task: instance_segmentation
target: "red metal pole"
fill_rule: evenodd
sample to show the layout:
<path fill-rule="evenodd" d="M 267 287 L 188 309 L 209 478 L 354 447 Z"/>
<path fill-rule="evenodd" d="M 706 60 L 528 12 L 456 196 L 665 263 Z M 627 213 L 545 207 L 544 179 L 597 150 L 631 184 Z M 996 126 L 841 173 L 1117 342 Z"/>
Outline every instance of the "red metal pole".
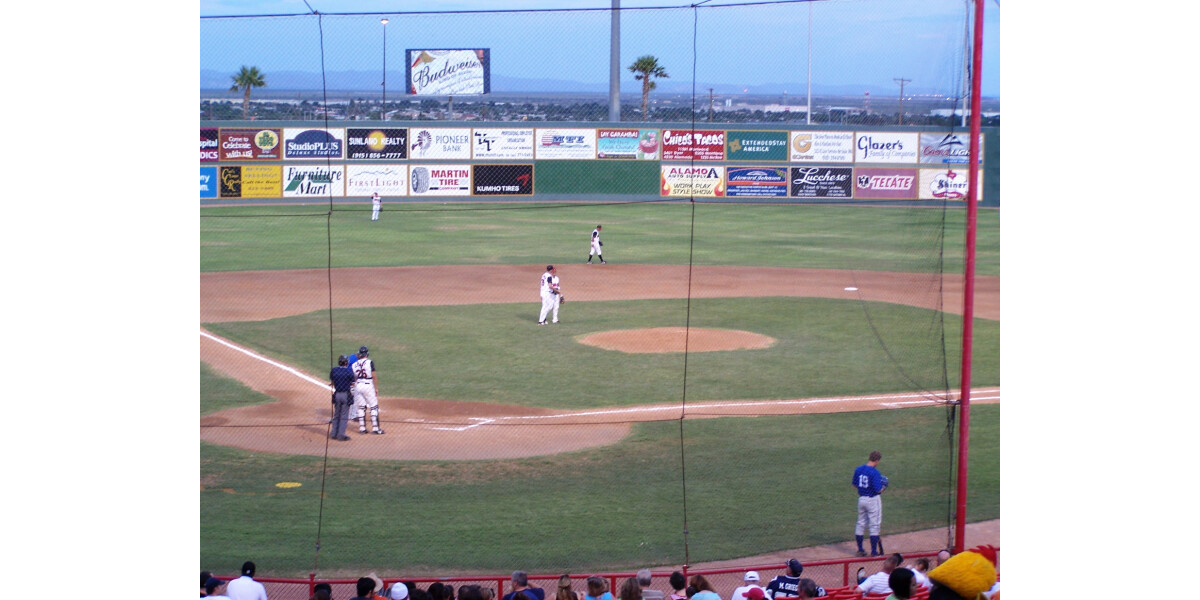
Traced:
<path fill-rule="evenodd" d="M 975 9 L 971 82 L 969 165 L 964 283 L 963 331 L 961 377 L 961 397 L 959 411 L 960 433 L 959 437 L 954 548 L 955 553 L 961 552 L 965 546 L 966 502 L 967 492 L 970 413 L 970 399 L 976 242 L 976 230 L 981 119 L 981 65 L 984 0 L 974 0 Z"/>

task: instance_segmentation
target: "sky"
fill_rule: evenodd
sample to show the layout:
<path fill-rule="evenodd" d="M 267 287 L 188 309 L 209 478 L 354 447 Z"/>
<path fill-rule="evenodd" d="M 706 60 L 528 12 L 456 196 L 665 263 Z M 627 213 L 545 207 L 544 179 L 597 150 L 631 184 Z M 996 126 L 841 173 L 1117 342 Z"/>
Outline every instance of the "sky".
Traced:
<path fill-rule="evenodd" d="M 658 89 L 690 88 L 692 82 L 727 85 L 769 93 L 803 94 L 808 80 L 810 8 L 812 80 L 814 88 L 844 86 L 853 92 L 898 93 L 901 78 L 911 93 L 953 93 L 962 88 L 965 0 L 835 0 L 737 6 L 735 0 L 712 0 L 696 11 L 682 0 L 622 0 L 621 44 L 622 90 L 638 90 L 626 66 L 645 53 L 655 55 L 670 75 Z M 609 81 L 609 0 L 449 0 L 441 2 L 342 0 L 200 0 L 199 16 L 310 15 L 288 19 L 201 19 L 200 68 L 232 73 L 246 63 L 266 71 L 320 71 L 323 59 L 326 71 L 382 71 L 385 33 L 379 16 L 389 16 L 386 34 L 389 81 L 403 81 L 403 51 L 409 48 L 491 48 L 492 76 L 569 80 L 602 85 Z M 982 95 L 1000 96 L 1000 7 L 994 0 L 985 7 Z M 566 8 L 576 12 L 434 15 L 429 12 L 495 10 L 498 6 L 518 10 Z M 308 7 L 324 14 L 319 24 Z"/>

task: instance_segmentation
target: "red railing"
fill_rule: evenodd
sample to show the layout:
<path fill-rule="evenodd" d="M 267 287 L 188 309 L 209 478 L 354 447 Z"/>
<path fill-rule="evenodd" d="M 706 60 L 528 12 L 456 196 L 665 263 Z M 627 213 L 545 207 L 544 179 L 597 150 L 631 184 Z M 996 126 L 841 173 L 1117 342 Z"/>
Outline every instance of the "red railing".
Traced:
<path fill-rule="evenodd" d="M 747 571 L 757 571 L 761 578 L 760 585 L 765 586 L 774 576 L 785 572 L 785 565 L 780 563 L 763 564 L 714 569 L 693 569 L 686 566 L 671 570 L 652 570 L 652 587 L 668 592 L 667 580 L 675 569 L 687 576 L 702 574 L 709 580 L 723 597 L 735 588 L 743 584 L 743 574 Z M 884 557 L 860 558 L 853 558 L 805 561 L 803 576 L 809 577 L 829 590 L 847 590 L 856 585 L 858 568 L 864 567 L 867 575 L 876 571 Z M 306 600 L 310 598 L 317 583 L 329 583 L 334 589 L 333 597 L 341 599 L 355 597 L 357 578 L 341 579 L 321 579 L 311 576 L 307 579 L 256 577 L 267 589 L 270 600 Z M 458 589 L 463 585 L 472 584 L 493 589 L 496 593 L 495 600 L 501 600 L 511 580 L 510 574 L 440 577 L 410 577 L 380 576 L 386 587 L 397 581 L 413 582 L 424 589 L 435 582 L 451 585 Z M 634 572 L 601 572 L 580 574 L 572 573 L 573 587 L 576 591 L 584 591 L 586 576 L 600 576 L 606 578 L 614 595 L 623 579 L 634 576 Z M 545 582 L 549 584 L 537 586 L 546 589 L 546 600 L 553 600 L 553 593 L 561 573 L 551 574 L 529 574 L 530 583 Z M 915 558 L 936 556 L 936 552 L 905 553 L 906 563 Z M 216 575 L 226 581 L 230 577 Z"/>

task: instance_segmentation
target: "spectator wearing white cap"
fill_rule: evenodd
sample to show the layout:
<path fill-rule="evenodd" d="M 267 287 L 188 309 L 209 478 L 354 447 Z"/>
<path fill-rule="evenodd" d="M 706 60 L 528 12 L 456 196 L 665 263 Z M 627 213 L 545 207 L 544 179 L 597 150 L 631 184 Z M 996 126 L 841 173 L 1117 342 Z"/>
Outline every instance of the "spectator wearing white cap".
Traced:
<path fill-rule="evenodd" d="M 763 591 L 765 596 L 765 588 L 759 585 L 760 579 L 758 572 L 754 571 L 747 571 L 743 578 L 745 584 L 737 588 L 731 593 L 730 600 L 747 600 L 745 594 L 752 588 L 757 588 Z"/>
<path fill-rule="evenodd" d="M 392 600 L 407 600 L 409 596 L 408 587 L 402 582 L 398 581 L 393 583 L 390 589 L 388 597 Z"/>

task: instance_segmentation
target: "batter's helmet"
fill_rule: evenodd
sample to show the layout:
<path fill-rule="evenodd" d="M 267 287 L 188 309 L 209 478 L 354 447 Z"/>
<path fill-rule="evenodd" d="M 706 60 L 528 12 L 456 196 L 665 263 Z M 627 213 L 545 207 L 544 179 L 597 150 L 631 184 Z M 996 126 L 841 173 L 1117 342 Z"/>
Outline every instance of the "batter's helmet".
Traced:
<path fill-rule="evenodd" d="M 370 352 L 369 351 L 368 347 L 364 346 L 361 346 L 359 350 L 359 355 L 366 355 Z"/>

